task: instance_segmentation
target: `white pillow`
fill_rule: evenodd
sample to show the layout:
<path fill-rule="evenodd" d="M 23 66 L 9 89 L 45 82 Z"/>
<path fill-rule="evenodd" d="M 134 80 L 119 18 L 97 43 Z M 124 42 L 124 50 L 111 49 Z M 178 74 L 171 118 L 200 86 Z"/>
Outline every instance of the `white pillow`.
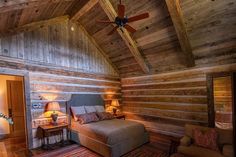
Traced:
<path fill-rule="evenodd" d="M 94 106 L 84 106 L 87 113 L 96 112 L 96 110 Z"/>
<path fill-rule="evenodd" d="M 96 110 L 96 112 L 105 112 L 104 106 L 94 106 Z"/>
<path fill-rule="evenodd" d="M 86 112 L 84 106 L 77 106 L 75 107 L 71 107 L 72 114 L 75 121 L 77 121 L 78 120 L 76 116 L 76 115 L 85 114 Z"/>

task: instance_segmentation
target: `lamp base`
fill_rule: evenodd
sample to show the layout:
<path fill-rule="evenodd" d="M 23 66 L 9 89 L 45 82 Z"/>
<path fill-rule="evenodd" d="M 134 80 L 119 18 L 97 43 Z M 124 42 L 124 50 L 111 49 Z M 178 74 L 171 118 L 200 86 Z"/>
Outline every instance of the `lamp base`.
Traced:
<path fill-rule="evenodd" d="M 113 115 L 116 116 L 117 114 L 116 115 L 117 109 L 115 108 L 113 108 Z"/>
<path fill-rule="evenodd" d="M 52 113 L 51 115 L 52 121 L 52 125 L 57 125 L 57 121 L 58 115 L 57 113 Z"/>

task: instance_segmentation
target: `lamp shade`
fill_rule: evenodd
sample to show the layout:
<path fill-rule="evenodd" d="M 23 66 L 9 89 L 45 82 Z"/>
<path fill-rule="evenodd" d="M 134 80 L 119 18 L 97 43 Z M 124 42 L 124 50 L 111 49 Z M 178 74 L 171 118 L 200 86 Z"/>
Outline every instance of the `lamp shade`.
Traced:
<path fill-rule="evenodd" d="M 117 100 L 112 100 L 111 106 L 115 107 L 119 107 L 120 105 L 119 106 L 119 101 Z"/>
<path fill-rule="evenodd" d="M 49 111 L 60 111 L 60 106 L 58 102 L 51 102 L 47 104 L 47 106 L 46 110 Z"/>

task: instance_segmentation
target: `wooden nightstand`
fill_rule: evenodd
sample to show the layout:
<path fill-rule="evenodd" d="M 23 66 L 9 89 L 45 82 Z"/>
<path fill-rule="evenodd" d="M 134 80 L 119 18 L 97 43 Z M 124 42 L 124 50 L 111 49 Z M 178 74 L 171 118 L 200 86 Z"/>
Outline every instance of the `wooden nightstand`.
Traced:
<path fill-rule="evenodd" d="M 118 114 L 113 116 L 117 119 L 124 119 L 125 121 L 125 115 L 123 114 Z"/>
<path fill-rule="evenodd" d="M 63 145 L 65 140 L 63 134 L 63 130 L 66 129 L 67 133 L 67 140 L 68 138 L 68 133 L 69 129 L 68 128 L 68 124 L 66 123 L 60 123 L 62 124 L 54 125 L 51 124 L 47 125 L 43 125 L 39 126 L 39 131 L 41 131 L 43 142 L 42 148 L 46 149 L 50 149 L 49 144 L 49 137 L 52 136 L 56 135 L 60 135 L 61 141 L 60 141 Z M 46 144 L 45 141 L 45 137 L 46 139 Z"/>

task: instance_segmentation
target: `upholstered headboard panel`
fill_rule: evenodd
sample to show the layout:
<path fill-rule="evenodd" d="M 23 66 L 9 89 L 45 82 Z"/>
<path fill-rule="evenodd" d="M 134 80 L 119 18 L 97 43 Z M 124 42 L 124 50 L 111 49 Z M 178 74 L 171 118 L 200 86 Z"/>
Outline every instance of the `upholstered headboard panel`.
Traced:
<path fill-rule="evenodd" d="M 67 102 L 68 106 L 104 106 L 104 101 L 102 97 L 100 96 L 102 95 L 88 94 L 75 94 L 77 95 L 72 95 L 71 98 L 71 100 Z"/>
<path fill-rule="evenodd" d="M 67 102 L 67 110 L 69 117 L 68 116 L 69 120 L 69 124 L 71 121 L 71 112 L 70 107 L 73 106 L 104 106 L 104 104 L 105 104 L 103 99 L 101 95 L 95 94 L 74 94 L 70 97 L 72 98 Z"/>

